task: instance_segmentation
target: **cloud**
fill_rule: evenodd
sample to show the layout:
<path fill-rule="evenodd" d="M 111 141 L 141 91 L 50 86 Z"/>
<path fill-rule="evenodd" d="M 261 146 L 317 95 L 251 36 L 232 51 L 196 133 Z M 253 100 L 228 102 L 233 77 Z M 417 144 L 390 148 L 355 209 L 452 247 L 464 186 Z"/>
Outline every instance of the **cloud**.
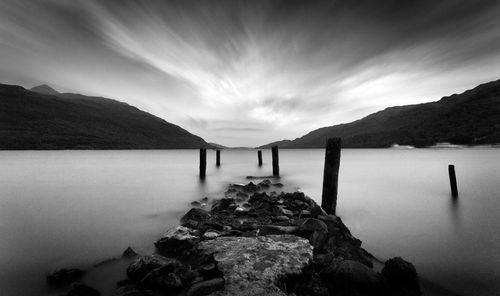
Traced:
<path fill-rule="evenodd" d="M 315 128 L 353 120 L 389 106 L 428 101 L 472 87 L 479 83 L 499 78 L 500 60 L 500 2 L 491 0 L 473 1 L 390 0 L 370 1 L 236 1 L 121 1 L 107 0 L 47 1 L 5 0 L 0 3 L 0 82 L 27 85 L 46 83 L 62 90 L 110 97 L 125 101 L 183 127 L 209 140 L 235 146 L 261 144 L 286 137 L 295 138 Z"/>

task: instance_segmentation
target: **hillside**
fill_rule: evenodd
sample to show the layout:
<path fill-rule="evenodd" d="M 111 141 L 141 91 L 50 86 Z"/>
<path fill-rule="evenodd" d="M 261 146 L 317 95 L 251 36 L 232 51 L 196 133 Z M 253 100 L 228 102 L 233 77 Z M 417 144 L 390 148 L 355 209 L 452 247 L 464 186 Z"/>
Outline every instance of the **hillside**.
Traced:
<path fill-rule="evenodd" d="M 480 85 L 459 95 L 455 94 L 443 98 L 436 102 L 393 107 L 372 114 L 354 122 L 327 127 L 320 128 L 290 142 L 283 141 L 277 142 L 281 148 L 317 148 L 324 147 L 326 138 L 333 137 L 342 137 L 344 147 L 359 148 L 375 148 L 388 147 L 395 143 L 402 145 L 411 145 L 419 147 L 429 146 L 439 142 L 450 142 L 454 144 L 489 144 L 500 143 L 500 80 Z M 269 144 L 261 147 L 267 147 Z"/>
<path fill-rule="evenodd" d="M 98 97 L 90 97 L 77 94 L 61 94 L 47 86 L 38 87 L 36 92 L 27 90 L 20 86 L 0 84 L 0 149 L 6 150 L 43 149 L 158 149 L 181 148 L 196 148 L 209 146 L 203 139 L 190 133 L 183 129 L 162 119 L 124 103 L 109 99 Z M 39 93 L 48 91 L 50 94 Z"/>

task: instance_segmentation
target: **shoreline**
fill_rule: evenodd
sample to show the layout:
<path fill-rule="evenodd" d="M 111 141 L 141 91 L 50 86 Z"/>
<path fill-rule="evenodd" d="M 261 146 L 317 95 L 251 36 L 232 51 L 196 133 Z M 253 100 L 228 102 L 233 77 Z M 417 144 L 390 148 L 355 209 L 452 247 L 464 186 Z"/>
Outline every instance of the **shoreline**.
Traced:
<path fill-rule="evenodd" d="M 212 200 L 212 209 L 201 209 L 210 207 L 207 199 L 192 202 L 193 207 L 181 220 L 181 227 L 168 233 L 155 243 L 157 251 L 155 256 L 166 255 L 177 260 L 182 263 L 187 258 L 201 255 L 198 246 L 202 242 L 215 241 L 219 238 L 230 237 L 235 238 L 254 237 L 261 237 L 265 234 L 271 237 L 276 236 L 291 235 L 316 244 L 308 259 L 308 263 L 301 266 L 300 270 L 309 268 L 319 262 L 323 265 L 329 260 L 334 260 L 337 270 L 343 261 L 347 261 L 357 267 L 363 265 L 370 269 L 374 262 L 381 262 L 361 248 L 361 242 L 352 236 L 338 217 L 323 218 L 328 217 L 314 201 L 300 192 L 284 193 L 282 183 L 272 183 L 266 179 L 257 184 L 251 182 L 247 184 L 230 184 L 224 198 Z M 261 223 L 254 225 L 248 223 L 241 229 L 241 225 L 233 225 L 235 221 L 254 211 L 258 201 L 272 205 L 282 204 L 287 201 L 278 196 L 292 198 L 293 203 L 287 203 L 284 208 L 286 213 L 287 207 L 293 208 L 296 204 L 300 205 L 293 209 L 292 213 L 288 212 L 288 216 L 270 212 L 262 211 L 255 218 Z M 333 258 L 325 258 L 324 253 L 316 251 L 324 247 L 320 244 L 326 242 L 324 236 L 322 243 L 321 232 L 328 233 L 328 229 L 313 229 L 324 225 L 318 222 L 322 219 L 331 224 L 342 238 L 339 242 L 344 245 L 336 251 L 342 255 L 336 254 L 334 245 Z M 205 222 L 194 214 L 194 220 L 188 214 L 205 212 L 217 218 L 230 219 L 225 222 L 234 226 L 231 233 L 223 233 L 229 229 L 224 226 L 218 230 L 213 229 L 214 225 L 210 227 L 202 226 Z M 128 279 L 119 282 L 119 290 L 126 292 L 116 295 L 129 295 L 131 291 L 143 294 L 144 288 L 143 278 L 139 279 L 128 272 Z M 426 295 L 443 295 L 456 296 L 456 294 L 426 280 L 421 280 L 421 286 Z M 177 295 L 188 295 L 189 289 L 200 282 L 213 281 L 214 279 L 210 276 L 195 280 L 192 284 L 188 284 L 183 278 L 181 288 L 176 291 Z M 127 272 L 134 263 L 143 264 L 145 259 L 152 256 L 141 256 L 130 264 Z M 371 277 L 380 278 L 380 273 L 368 271 L 362 268 L 364 272 L 368 272 Z M 318 275 L 318 271 L 309 271 L 308 277 L 314 277 Z M 194 262 L 190 261 L 190 268 L 197 265 L 200 269 L 200 262 Z M 279 275 L 281 283 L 287 281 L 281 277 L 287 274 Z M 177 250 L 172 252 L 179 244 L 184 246 Z M 159 288 L 153 284 L 150 288 L 154 290 Z M 317 281 L 317 286 L 322 286 L 321 281 Z M 418 295 L 418 294 L 399 294 L 394 295 Z M 299 275 L 303 276 L 305 274 L 302 270 Z M 388 288 L 379 286 L 380 290 Z M 165 287 L 159 289 L 159 291 L 164 291 Z M 308 209 L 301 210 L 300 206 Z M 301 285 L 305 285 L 304 278 Z M 246 233 L 242 231 L 246 227 Z M 294 287 L 300 290 L 302 287 Z M 220 270 L 218 275 L 221 279 Z M 186 225 L 189 230 L 185 230 Z M 185 244 L 186 240 L 190 243 Z"/>

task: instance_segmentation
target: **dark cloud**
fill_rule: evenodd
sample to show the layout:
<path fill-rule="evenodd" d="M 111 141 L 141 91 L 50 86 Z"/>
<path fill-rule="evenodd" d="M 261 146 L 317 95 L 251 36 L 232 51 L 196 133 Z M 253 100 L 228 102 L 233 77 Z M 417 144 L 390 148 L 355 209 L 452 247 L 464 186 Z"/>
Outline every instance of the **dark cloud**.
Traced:
<path fill-rule="evenodd" d="M 127 101 L 216 142 L 218 138 L 224 139 L 229 146 L 276 140 L 275 132 L 280 132 L 281 137 L 295 138 L 313 128 L 353 120 L 388 106 L 433 100 L 450 93 L 462 91 L 482 82 L 500 78 L 500 2 L 491 0 L 468 1 L 400 0 L 379 0 L 293 1 L 289 0 L 249 1 L 225 0 L 208 1 L 56 0 L 31 1 L 23 0 L 1 0 L 0 5 L 0 82 L 30 86 L 40 83 L 48 83 L 61 90 L 103 95 Z"/>

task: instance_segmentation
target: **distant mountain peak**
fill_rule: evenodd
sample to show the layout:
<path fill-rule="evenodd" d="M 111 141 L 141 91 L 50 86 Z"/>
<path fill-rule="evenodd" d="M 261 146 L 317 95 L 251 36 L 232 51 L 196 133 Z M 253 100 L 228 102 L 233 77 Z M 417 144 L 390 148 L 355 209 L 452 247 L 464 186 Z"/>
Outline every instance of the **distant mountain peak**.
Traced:
<path fill-rule="evenodd" d="M 38 86 L 37 86 L 30 89 L 30 91 L 31 91 L 43 94 L 54 95 L 58 94 L 60 93 L 51 87 L 45 84 L 43 84 Z"/>

